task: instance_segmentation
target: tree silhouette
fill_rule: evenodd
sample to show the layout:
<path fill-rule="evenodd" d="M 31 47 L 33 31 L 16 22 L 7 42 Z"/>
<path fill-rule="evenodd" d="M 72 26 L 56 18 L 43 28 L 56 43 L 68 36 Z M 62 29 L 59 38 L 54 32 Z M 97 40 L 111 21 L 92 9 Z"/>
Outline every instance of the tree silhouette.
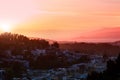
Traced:
<path fill-rule="evenodd" d="M 43 39 L 30 39 L 27 37 L 23 35 L 8 33 L 7 32 L 5 33 L 0 34 L 0 45 L 1 43 L 0 48 L 2 50 L 6 50 L 10 49 L 14 50 L 15 49 L 19 50 L 28 49 L 32 49 L 36 48 L 40 49 L 44 49 L 48 47 L 49 47 L 49 42 Z"/>
<path fill-rule="evenodd" d="M 59 44 L 56 42 L 55 42 L 52 44 L 50 45 L 55 48 L 59 48 Z"/>

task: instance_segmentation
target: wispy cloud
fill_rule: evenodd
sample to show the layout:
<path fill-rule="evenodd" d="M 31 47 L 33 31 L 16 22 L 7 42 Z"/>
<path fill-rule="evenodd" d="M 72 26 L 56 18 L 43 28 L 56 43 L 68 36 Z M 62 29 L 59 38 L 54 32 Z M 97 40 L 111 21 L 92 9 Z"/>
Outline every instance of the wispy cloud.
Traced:
<path fill-rule="evenodd" d="M 38 10 L 40 11 L 36 11 L 37 14 L 46 14 L 59 15 L 78 15 L 78 13 L 76 12 L 64 11 L 46 11 L 48 10 L 44 11 Z"/>
<path fill-rule="evenodd" d="M 74 38 L 75 39 L 120 39 L 120 27 L 114 27 L 112 28 L 104 28 L 99 30 L 93 31 L 87 32 L 89 33 L 84 33 L 84 34 L 78 37 Z"/>

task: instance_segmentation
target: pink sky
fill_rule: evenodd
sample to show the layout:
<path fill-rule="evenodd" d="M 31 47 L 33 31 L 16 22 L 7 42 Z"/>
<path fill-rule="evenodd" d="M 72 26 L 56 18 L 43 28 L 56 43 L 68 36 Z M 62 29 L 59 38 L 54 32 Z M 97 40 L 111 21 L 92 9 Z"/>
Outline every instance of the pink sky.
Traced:
<path fill-rule="evenodd" d="M 5 24 L 9 24 L 11 27 L 11 32 L 15 33 L 19 33 L 24 34 L 28 36 L 35 37 L 39 37 L 56 40 L 71 41 L 78 40 L 85 40 L 81 38 L 81 36 L 86 37 L 86 34 L 92 41 L 93 37 L 103 41 L 107 39 L 109 40 L 113 40 L 111 38 L 105 37 L 105 36 L 101 38 L 102 35 L 104 35 L 103 33 L 99 33 L 99 36 L 98 33 L 96 38 L 95 36 L 94 31 L 98 30 L 99 31 L 102 29 L 120 27 L 120 0 L 0 0 L 0 25 Z M 108 36 L 114 38 L 112 34 L 105 32 L 105 34 L 108 34 L 110 35 Z M 89 31 L 90 32 L 94 35 L 88 35 Z M 115 38 L 117 41 L 120 37 L 120 36 L 117 37 L 119 38 Z M 77 37 L 81 39 L 76 39 Z"/>

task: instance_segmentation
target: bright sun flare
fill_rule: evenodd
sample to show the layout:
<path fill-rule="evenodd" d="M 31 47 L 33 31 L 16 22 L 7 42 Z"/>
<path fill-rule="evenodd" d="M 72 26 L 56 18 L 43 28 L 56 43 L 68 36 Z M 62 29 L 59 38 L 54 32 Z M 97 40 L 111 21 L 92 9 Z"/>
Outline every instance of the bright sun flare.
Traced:
<path fill-rule="evenodd" d="M 0 26 L 2 31 L 6 32 L 10 32 L 10 25 L 4 24 Z"/>

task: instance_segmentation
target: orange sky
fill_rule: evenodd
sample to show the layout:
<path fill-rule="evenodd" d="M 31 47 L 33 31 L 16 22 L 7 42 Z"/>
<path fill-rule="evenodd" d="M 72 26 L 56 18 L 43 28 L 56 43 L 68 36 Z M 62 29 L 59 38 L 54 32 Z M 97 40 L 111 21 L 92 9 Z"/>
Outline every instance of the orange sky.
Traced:
<path fill-rule="evenodd" d="M 73 41 L 77 40 L 80 41 L 84 40 L 82 37 L 90 36 L 89 39 L 93 40 L 93 34 L 89 35 L 88 34 L 98 30 L 99 31 L 102 29 L 106 29 L 120 27 L 120 0 L 0 0 L 0 25 L 5 24 L 10 25 L 11 27 L 11 32 L 16 33 L 20 33 L 28 36 L 35 37 L 39 37 L 56 40 L 63 41 Z M 100 42 L 101 38 L 103 41 L 107 39 L 108 39 L 108 41 L 113 39 L 106 37 L 100 37 L 99 40 Z M 99 34 L 96 38 L 96 39 L 100 36 L 104 34 L 99 33 Z M 119 34 L 118 37 L 119 38 L 115 38 L 116 40 L 120 38 Z M 114 35 L 109 35 L 109 37 L 113 36 Z M 1 32 L 3 31 L 1 30 L 0 30 Z M 105 33 L 108 34 L 110 33 Z M 95 40 L 95 35 L 94 38 Z M 90 40 L 85 40 L 88 41 Z"/>

